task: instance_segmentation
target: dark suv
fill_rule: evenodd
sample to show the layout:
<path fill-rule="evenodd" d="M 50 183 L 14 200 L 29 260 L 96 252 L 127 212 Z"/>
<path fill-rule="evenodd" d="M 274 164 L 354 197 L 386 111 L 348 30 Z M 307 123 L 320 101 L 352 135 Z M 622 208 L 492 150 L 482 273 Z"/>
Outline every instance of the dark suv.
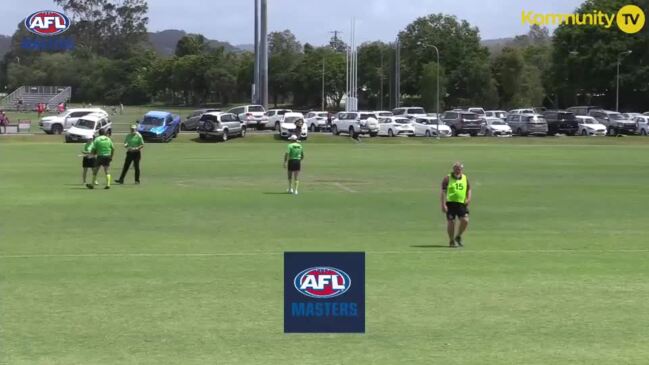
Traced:
<path fill-rule="evenodd" d="M 601 110 L 602 108 L 598 106 L 573 106 L 573 107 L 566 108 L 568 112 L 572 112 L 575 116 L 588 116 L 590 111 L 593 110 Z"/>
<path fill-rule="evenodd" d="M 468 133 L 472 136 L 476 136 L 481 130 L 483 119 L 477 114 L 471 112 L 454 110 L 445 112 L 442 118 L 443 123 L 450 127 L 453 136 L 457 136 L 459 134 L 463 134 Z"/>
<path fill-rule="evenodd" d="M 548 135 L 553 135 L 558 133 L 565 134 L 572 136 L 575 135 L 578 129 L 578 122 L 574 113 L 563 110 L 550 110 L 543 113 L 544 119 L 546 120 L 548 127 Z"/>

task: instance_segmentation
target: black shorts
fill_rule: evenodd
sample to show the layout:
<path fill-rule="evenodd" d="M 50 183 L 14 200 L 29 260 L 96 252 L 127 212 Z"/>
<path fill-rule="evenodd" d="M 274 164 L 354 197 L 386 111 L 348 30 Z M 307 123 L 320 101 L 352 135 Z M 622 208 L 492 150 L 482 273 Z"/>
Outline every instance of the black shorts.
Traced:
<path fill-rule="evenodd" d="M 93 168 L 95 167 L 97 163 L 97 159 L 94 157 L 87 157 L 87 156 L 83 158 L 82 165 L 83 168 Z"/>
<path fill-rule="evenodd" d="M 98 156 L 97 159 L 97 165 L 95 165 L 99 167 L 103 166 L 106 167 L 110 167 L 110 165 L 112 158 L 109 156 Z"/>
<path fill-rule="evenodd" d="M 448 210 L 446 214 L 448 220 L 454 220 L 457 218 L 463 218 L 468 216 L 469 215 L 469 211 L 466 205 L 461 203 L 453 202 L 447 202 L 446 205 Z"/>
<path fill-rule="evenodd" d="M 302 170 L 301 169 L 301 160 L 289 160 L 288 163 L 288 171 L 293 172 Z"/>

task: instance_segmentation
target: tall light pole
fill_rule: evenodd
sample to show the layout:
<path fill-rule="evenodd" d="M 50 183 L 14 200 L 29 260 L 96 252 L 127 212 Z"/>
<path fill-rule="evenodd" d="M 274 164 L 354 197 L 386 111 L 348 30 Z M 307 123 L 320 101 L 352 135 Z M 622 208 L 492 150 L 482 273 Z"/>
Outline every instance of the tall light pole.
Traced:
<path fill-rule="evenodd" d="M 380 105 L 379 109 L 382 110 L 383 110 L 383 63 L 383 49 L 381 49 L 380 52 Z"/>
<path fill-rule="evenodd" d="M 436 110 L 436 114 L 437 118 L 436 117 L 437 124 L 438 136 L 439 138 L 439 130 L 440 108 L 440 77 L 439 73 L 440 67 L 440 55 L 439 50 L 435 45 L 431 45 L 435 50 L 436 51 L 437 61 L 436 73 L 437 73 L 436 77 L 437 85 Z M 428 21 L 427 23 L 428 23 L 434 30 L 435 26 L 432 22 Z"/>
<path fill-rule="evenodd" d="M 620 71 L 621 57 L 625 55 L 629 55 L 633 52 L 631 50 L 627 50 L 622 52 L 618 54 L 617 59 L 617 67 L 616 88 L 616 111 L 619 111 L 619 83 Z"/>
<path fill-rule="evenodd" d="M 325 57 L 323 54 L 322 65 L 322 106 L 321 110 L 324 111 L 325 109 L 326 104 L 325 95 Z"/>

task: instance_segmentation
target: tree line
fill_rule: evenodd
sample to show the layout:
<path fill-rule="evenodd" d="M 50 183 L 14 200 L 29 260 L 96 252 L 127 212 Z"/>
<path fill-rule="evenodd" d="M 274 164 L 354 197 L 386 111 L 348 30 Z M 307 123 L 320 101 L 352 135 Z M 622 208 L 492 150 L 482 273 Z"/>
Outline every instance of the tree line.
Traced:
<path fill-rule="evenodd" d="M 398 34 L 398 42 L 367 42 L 358 47 L 359 108 L 374 109 L 394 107 L 395 93 L 400 92 L 401 104 L 420 105 L 433 112 L 437 103 L 437 75 L 440 75 L 440 105 L 442 109 L 465 106 L 477 106 L 506 109 L 525 106 L 565 107 L 580 104 L 614 107 L 617 65 L 620 61 L 621 108 L 632 110 L 649 109 L 649 27 L 633 36 L 614 29 L 560 25 L 552 35 L 546 28 L 532 26 L 527 34 L 517 37 L 503 48 L 492 52 L 482 45 L 478 28 L 456 17 L 442 14 L 430 14 L 416 19 Z M 22 85 L 72 85 L 74 101 L 113 104 L 139 104 L 158 102 L 180 105 L 224 105 L 249 102 L 252 91 L 254 56 L 251 52 L 227 52 L 221 47 L 212 47 L 203 35 L 191 34 L 181 38 L 172 57 L 164 57 L 156 54 L 146 40 L 148 6 L 146 0 L 54 0 L 73 18 L 73 26 L 63 35 L 74 38 L 76 48 L 72 51 L 55 53 L 21 49 L 20 44 L 29 34 L 20 24 L 12 39 L 12 47 L 0 64 L 0 87 L 12 90 Z M 322 103 L 324 74 L 324 96 L 329 110 L 339 109 L 344 99 L 346 84 L 346 44 L 338 37 L 322 47 L 299 42 L 290 30 L 269 33 L 269 92 L 271 105 L 292 105 L 297 108 L 318 108 Z M 613 12 L 627 4 L 628 0 L 588 0 L 576 10 L 581 13 L 590 13 L 594 10 Z M 400 47 L 400 91 L 395 87 L 395 47 Z M 440 61 L 438 65 L 435 47 L 440 51 Z"/>

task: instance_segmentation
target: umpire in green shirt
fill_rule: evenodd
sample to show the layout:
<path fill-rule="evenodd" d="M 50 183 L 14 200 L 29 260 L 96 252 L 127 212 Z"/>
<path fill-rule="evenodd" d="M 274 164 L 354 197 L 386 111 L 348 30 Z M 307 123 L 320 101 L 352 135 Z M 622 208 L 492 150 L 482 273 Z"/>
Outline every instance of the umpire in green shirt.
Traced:
<path fill-rule="evenodd" d="M 114 181 L 119 184 L 124 184 L 124 179 L 132 162 L 134 164 L 135 174 L 135 183 L 140 184 L 140 169 L 141 151 L 144 147 L 144 143 L 141 134 L 136 131 L 137 125 L 132 125 L 130 129 L 130 133 L 126 136 L 124 146 L 127 150 L 125 160 L 121 174 L 118 180 Z"/>

